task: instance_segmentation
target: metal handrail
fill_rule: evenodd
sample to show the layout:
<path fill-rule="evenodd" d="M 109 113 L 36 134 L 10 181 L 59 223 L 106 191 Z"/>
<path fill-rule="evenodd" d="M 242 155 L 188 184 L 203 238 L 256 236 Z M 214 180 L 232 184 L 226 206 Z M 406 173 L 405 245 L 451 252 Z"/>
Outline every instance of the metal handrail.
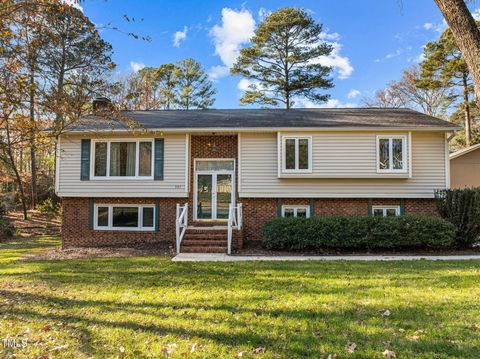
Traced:
<path fill-rule="evenodd" d="M 233 229 L 241 230 L 243 223 L 243 208 L 241 203 L 236 206 L 229 204 L 229 212 L 227 228 L 227 252 L 230 256 L 232 248 L 232 233 Z"/>
<path fill-rule="evenodd" d="M 182 206 L 179 204 L 177 204 L 176 209 L 176 250 L 177 254 L 181 252 L 180 251 L 181 243 L 185 234 L 186 230 L 188 226 L 188 203 L 186 203 Z"/>

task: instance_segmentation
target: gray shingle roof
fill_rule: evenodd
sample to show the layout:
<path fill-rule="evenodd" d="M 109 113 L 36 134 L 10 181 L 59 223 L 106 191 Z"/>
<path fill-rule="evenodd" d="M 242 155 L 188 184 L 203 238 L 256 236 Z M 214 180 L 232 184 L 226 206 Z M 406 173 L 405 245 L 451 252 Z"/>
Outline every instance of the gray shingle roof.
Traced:
<path fill-rule="evenodd" d="M 220 129 L 301 128 L 359 128 L 402 128 L 407 129 L 440 128 L 454 129 L 459 127 L 452 123 L 408 109 L 362 108 L 337 108 L 333 109 L 232 109 L 149 111 L 122 111 L 119 116 L 122 120 L 115 118 L 111 122 L 97 116 L 88 116 L 70 128 L 71 131 L 105 130 L 112 129 L 126 129 L 126 120 L 132 120 L 137 122 L 147 129 L 167 130 L 172 129 Z"/>

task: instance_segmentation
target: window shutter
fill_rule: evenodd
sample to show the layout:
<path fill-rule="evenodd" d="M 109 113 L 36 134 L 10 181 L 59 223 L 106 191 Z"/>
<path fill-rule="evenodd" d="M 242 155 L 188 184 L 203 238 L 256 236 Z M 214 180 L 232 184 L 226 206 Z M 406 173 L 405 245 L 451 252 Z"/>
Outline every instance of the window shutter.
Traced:
<path fill-rule="evenodd" d="M 164 139 L 162 138 L 157 138 L 154 142 L 154 148 L 155 146 L 154 155 L 154 180 L 163 180 L 164 178 Z"/>
<path fill-rule="evenodd" d="M 368 204 L 368 216 L 373 216 L 372 201 L 373 200 L 369 199 Z"/>
<path fill-rule="evenodd" d="M 278 198 L 280 199 L 277 199 L 277 217 L 282 217 L 282 199 Z"/>
<path fill-rule="evenodd" d="M 405 215 L 405 201 L 406 200 L 402 199 L 400 201 L 400 215 Z"/>
<path fill-rule="evenodd" d="M 94 200 L 95 199 L 91 198 L 89 200 L 89 229 L 92 230 L 94 229 Z"/>
<path fill-rule="evenodd" d="M 310 199 L 310 217 L 314 217 L 315 205 L 315 199 Z"/>
<path fill-rule="evenodd" d="M 155 219 L 154 224 L 155 222 L 155 231 L 159 231 L 159 224 L 160 218 L 159 214 L 160 207 L 160 203 L 159 199 L 156 199 L 155 204 Z"/>
<path fill-rule="evenodd" d="M 81 142 L 81 181 L 86 181 L 90 179 L 90 148 L 91 140 L 89 139 L 82 139 Z"/>

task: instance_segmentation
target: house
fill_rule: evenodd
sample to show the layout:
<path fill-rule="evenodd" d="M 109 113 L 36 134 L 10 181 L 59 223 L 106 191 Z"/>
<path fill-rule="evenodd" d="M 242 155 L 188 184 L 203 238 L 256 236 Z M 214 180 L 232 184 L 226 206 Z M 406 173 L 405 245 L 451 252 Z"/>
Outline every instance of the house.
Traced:
<path fill-rule="evenodd" d="M 480 187 L 480 143 L 460 150 L 450 155 L 450 170 L 451 188 Z"/>
<path fill-rule="evenodd" d="M 435 215 L 434 190 L 449 188 L 449 160 L 447 134 L 457 128 L 453 124 L 408 109 L 350 109 L 262 109 L 150 111 L 122 112 L 110 121 L 98 116 L 89 116 L 64 133 L 60 139 L 57 153 L 56 192 L 62 199 L 63 214 L 62 233 L 64 247 L 85 246 L 129 245 L 167 241 L 183 251 L 231 251 L 246 241 L 261 241 L 264 222 L 279 216 L 294 216 L 298 217 L 344 215 L 396 216 L 405 213 L 419 213 Z M 133 132 L 124 124 L 123 117 L 138 124 Z"/>

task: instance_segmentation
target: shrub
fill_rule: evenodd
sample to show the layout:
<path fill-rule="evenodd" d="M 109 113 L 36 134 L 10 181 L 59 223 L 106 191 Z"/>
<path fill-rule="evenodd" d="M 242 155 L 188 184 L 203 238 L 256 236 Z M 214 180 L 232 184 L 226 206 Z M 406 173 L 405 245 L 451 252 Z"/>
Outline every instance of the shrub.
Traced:
<path fill-rule="evenodd" d="M 37 205 L 37 210 L 41 213 L 49 217 L 53 217 L 59 214 L 60 208 L 58 204 L 53 202 L 51 198 L 47 198 L 47 199 Z"/>
<path fill-rule="evenodd" d="M 456 229 L 456 247 L 470 247 L 479 240 L 480 232 L 480 188 L 467 188 L 465 189 L 453 189 L 436 191 L 436 200 L 438 211 L 443 218 L 455 225 Z"/>
<path fill-rule="evenodd" d="M 303 218 L 278 218 L 267 222 L 264 228 L 263 246 L 269 249 L 286 250 L 321 249 L 346 250 L 414 249 L 419 248 L 441 248 L 450 247 L 454 244 L 455 232 L 455 227 L 447 221 L 433 217 L 407 215 L 398 217 L 325 217 Z"/>

